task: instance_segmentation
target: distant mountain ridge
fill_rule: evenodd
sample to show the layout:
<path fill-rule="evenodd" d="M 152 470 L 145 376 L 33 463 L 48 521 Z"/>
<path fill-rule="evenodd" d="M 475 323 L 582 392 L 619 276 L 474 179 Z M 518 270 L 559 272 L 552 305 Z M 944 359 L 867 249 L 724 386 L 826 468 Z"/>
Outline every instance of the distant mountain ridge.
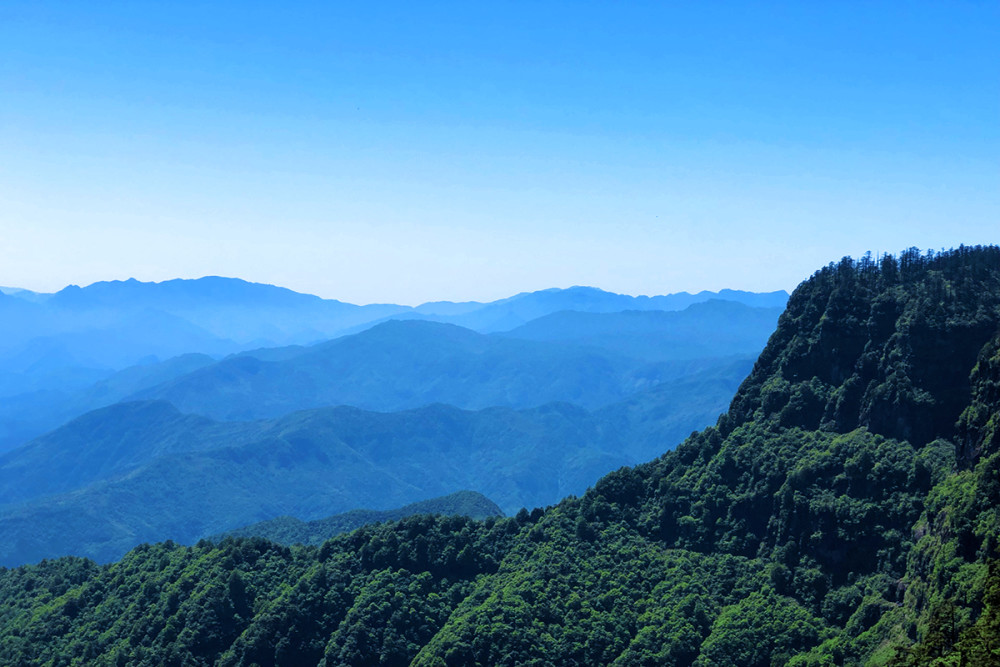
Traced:
<path fill-rule="evenodd" d="M 753 351 L 762 346 L 777 313 L 727 301 L 675 313 L 585 313 L 593 326 L 579 328 L 580 335 L 620 328 L 619 319 L 635 320 L 628 330 L 661 341 L 679 323 L 709 345 L 719 327 L 717 312 L 730 313 L 748 354 L 689 359 L 690 350 L 636 350 L 681 358 L 653 363 L 615 353 L 622 341 L 613 338 L 574 344 L 575 323 L 561 332 L 561 341 L 535 341 L 479 333 L 450 324 L 416 321 L 387 322 L 359 334 L 308 347 L 267 348 L 215 362 L 203 355 L 186 355 L 167 362 L 128 369 L 78 395 L 71 404 L 83 408 L 109 401 L 115 404 L 94 410 L 0 457 L 0 565 L 72 553 L 110 560 L 141 541 L 164 539 L 188 541 L 287 513 L 307 520 L 357 507 L 379 510 L 466 487 L 486 494 L 508 511 L 551 503 L 568 493 L 581 493 L 590 480 L 619 466 L 648 458 L 717 418 L 752 365 Z M 675 321 L 664 329 L 658 317 L 647 316 L 670 315 Z M 560 332 L 558 322 L 545 325 L 546 332 Z"/>
<path fill-rule="evenodd" d="M 509 331 L 530 321 L 559 311 L 575 311 L 587 313 L 608 313 L 635 310 L 680 311 L 694 304 L 715 299 L 734 302 L 758 308 L 783 308 L 788 298 L 787 292 L 755 293 L 727 289 L 716 292 L 703 291 L 697 294 L 682 293 L 654 296 L 632 296 L 608 292 L 592 287 L 575 286 L 564 289 L 556 288 L 524 293 L 482 305 L 474 310 L 455 312 L 455 305 L 467 306 L 471 304 L 449 304 L 445 302 L 421 305 L 414 309 L 422 318 L 453 323 L 484 333 Z M 402 319 L 406 314 L 395 315 Z"/>
<path fill-rule="evenodd" d="M 430 302 L 414 307 L 391 304 L 357 305 L 293 291 L 285 288 L 230 278 L 210 276 L 192 280 L 178 279 L 155 283 L 130 280 L 97 282 L 86 287 L 72 285 L 48 296 L 17 288 L 3 288 L 8 308 L 30 304 L 37 308 L 21 310 L 20 322 L 10 322 L 15 333 L 26 330 L 52 336 L 64 331 L 95 330 L 112 326 L 126 314 L 161 313 L 180 318 L 235 349 L 309 343 L 337 336 L 390 318 L 423 319 L 452 323 L 484 333 L 509 329 L 541 316 L 563 310 L 590 312 L 617 312 L 625 310 L 681 310 L 692 304 L 718 298 L 755 307 L 783 308 L 788 296 L 787 292 L 754 293 L 735 290 L 632 297 L 589 287 L 554 288 L 524 293 L 491 302 Z M 15 346 L 15 340 L 0 341 L 0 348 Z M 163 355 L 154 346 L 143 355 Z M 185 352 L 203 352 L 208 350 L 190 349 Z M 60 328 L 59 318 L 67 322 Z"/>
<path fill-rule="evenodd" d="M 842 260 L 821 269 L 798 287 L 752 371 L 719 421 L 648 463 L 610 472 L 580 495 L 503 520 L 420 516 L 359 529 L 316 546 L 287 547 L 256 538 L 138 546 L 117 564 L 102 566 L 71 557 L 0 572 L 0 588 L 7 603 L 0 615 L 0 656 L 5 664 L 57 664 L 72 656 L 106 664 L 335 665 L 679 665 L 923 667 L 929 665 L 997 665 L 1000 624 L 1000 246 L 962 247 L 946 252 Z M 285 451 L 307 454 L 309 445 L 285 431 Z M 626 408 L 619 416 L 660 407 L 656 399 Z M 19 535 L 9 535 L 0 544 L 18 544 Z M 279 470 L 282 451 L 270 444 Z"/>
<path fill-rule="evenodd" d="M 121 401 L 149 387 L 158 385 L 216 362 L 216 358 L 204 354 L 188 353 L 157 363 L 143 363 L 128 367 L 107 377 L 101 373 L 86 377 L 91 383 L 96 378 L 101 378 L 88 386 L 83 382 L 74 382 L 60 389 L 39 390 L 8 397 L 0 401 L 0 453 L 39 436 L 80 415 Z"/>
<path fill-rule="evenodd" d="M 440 404 L 402 412 L 380 413 L 345 407 L 315 409 L 264 421 L 222 422 L 183 413 L 164 401 L 120 403 L 81 416 L 62 427 L 0 457 L 0 565 L 13 565 L 66 554 L 84 555 L 103 561 L 114 559 L 140 542 L 171 539 L 185 543 L 280 515 L 293 515 L 307 521 L 358 507 L 383 510 L 462 489 L 473 489 L 496 501 L 505 512 L 549 504 L 566 495 L 582 493 L 595 478 L 620 466 L 647 459 L 717 418 L 752 364 L 745 360 L 632 396 L 628 401 L 591 412 L 562 402 L 523 410 L 496 407 L 472 412 Z"/>
<path fill-rule="evenodd" d="M 110 560 L 141 541 L 168 539 L 187 541 L 287 513 L 308 520 L 358 507 L 382 510 L 463 488 L 484 492 L 508 511 L 552 502 L 612 469 L 648 457 L 716 419 L 773 329 L 779 310 L 722 300 L 705 301 L 675 312 L 637 309 L 656 301 L 582 288 L 525 293 L 498 304 L 512 320 L 542 312 L 542 320 L 502 334 L 486 334 L 448 322 L 389 320 L 326 342 L 240 350 L 238 343 L 213 337 L 227 317 L 238 324 L 240 313 L 294 329 L 294 303 L 356 316 L 364 308 L 225 278 L 152 285 L 131 281 L 64 290 L 40 304 L 0 293 L 0 312 L 30 314 L 40 332 L 61 314 L 81 330 L 30 338 L 28 350 L 8 359 L 13 384 L 24 381 L 15 374 L 49 369 L 33 392 L 11 396 L 0 405 L 0 442 L 55 429 L 0 457 L 0 564 L 74 553 Z M 144 341 L 193 351 L 159 362 L 154 354 L 112 375 L 73 365 L 85 353 L 99 365 L 142 352 Z M 214 295 L 215 311 L 189 299 L 199 289 Z M 474 304 L 450 304 L 456 318 L 483 310 Z M 201 344 L 222 346 L 209 355 L 196 351 Z M 500 312 L 487 303 L 483 324 Z M 236 346 L 238 352 L 216 359 L 225 345 Z M 152 323 L 158 330 L 144 339 L 142 325 Z M 584 310 L 546 312 L 565 305 Z"/>
<path fill-rule="evenodd" d="M 568 493 L 581 493 L 592 479 L 619 466 L 649 458 L 696 429 L 714 421 L 752 365 L 749 357 L 676 362 L 674 379 L 633 394 L 626 401 L 591 411 L 561 402 L 523 410 L 499 407 L 470 411 L 439 404 L 398 412 L 373 412 L 347 407 L 320 408 L 260 421 L 217 422 L 203 416 L 184 414 L 166 401 L 123 402 L 87 413 L 62 427 L 0 457 L 0 565 L 70 553 L 84 554 L 103 560 L 113 558 L 139 542 L 166 538 L 188 541 L 287 513 L 307 520 L 356 507 L 383 509 L 462 488 L 477 490 L 498 501 L 505 511 L 548 504 Z M 420 328 L 446 332 L 485 346 L 511 343 L 449 325 L 400 321 L 378 327 L 383 330 Z"/>
<path fill-rule="evenodd" d="M 235 279 L 206 277 L 202 279 L 144 283 L 135 280 L 104 282 L 85 287 L 68 287 L 53 295 L 39 295 L 10 287 L 0 294 L 0 316 L 7 327 L 0 345 L 0 452 L 22 443 L 85 411 L 128 397 L 151 397 L 145 390 L 184 374 L 183 364 L 163 361 L 190 354 L 219 359 L 240 353 L 267 362 L 288 361 L 318 342 L 364 331 L 393 319 L 423 319 L 444 324 L 464 325 L 478 332 L 500 328 L 499 319 L 515 330 L 505 336 L 518 339 L 517 326 L 539 313 L 546 318 L 569 308 L 613 321 L 621 307 L 631 312 L 655 307 L 672 308 L 709 297 L 728 297 L 724 307 L 738 310 L 743 302 L 753 303 L 764 325 L 754 325 L 749 314 L 733 330 L 742 341 L 725 349 L 716 329 L 711 336 L 696 335 L 685 344 L 700 344 L 707 356 L 758 353 L 779 310 L 757 306 L 784 301 L 785 293 L 757 294 L 727 290 L 717 293 L 683 294 L 652 297 L 632 297 L 581 287 L 525 293 L 490 303 L 431 303 L 412 308 L 390 305 L 358 306 Z M 555 337 L 556 342 L 599 347 L 618 355 L 642 357 L 667 334 L 654 315 L 647 315 L 649 330 L 636 336 L 650 343 L 628 347 L 623 340 L 572 340 L 572 333 Z M 503 399 L 495 403 L 506 405 L 540 404 L 546 400 L 575 400 L 570 392 L 526 402 Z M 354 403 L 349 396 L 341 401 L 381 410 L 415 406 L 421 402 L 388 404 Z M 132 392 L 111 375 L 128 367 Z M 113 380 L 119 389 L 111 392 L 94 384 Z M 646 361 L 684 357 L 669 351 Z M 492 404 L 484 398 L 479 402 L 458 402 L 471 408 Z M 314 408 L 327 403 L 294 404 L 290 409 Z M 452 399 L 442 394 L 421 403 Z"/>
<path fill-rule="evenodd" d="M 568 310 L 547 314 L 500 335 L 517 339 L 582 345 L 613 350 L 621 354 L 650 361 L 660 361 L 746 355 L 751 341 L 764 343 L 775 327 L 781 308 L 752 307 L 741 303 L 713 299 L 696 303 L 677 311 L 637 310 L 609 313 L 599 313 Z"/>
<path fill-rule="evenodd" d="M 690 373 L 686 361 L 715 358 L 728 365 L 732 357 L 751 358 L 764 345 L 777 320 L 778 310 L 750 308 L 736 303 L 714 301 L 674 313 L 640 312 L 580 314 L 558 313 L 548 322 L 521 335 L 521 328 L 504 335 L 486 335 L 451 324 L 422 321 L 388 321 L 360 333 L 310 347 L 289 349 L 262 359 L 256 351 L 237 355 L 134 394 L 131 398 L 167 400 L 185 411 L 223 419 L 255 419 L 275 417 L 291 411 L 334 405 L 349 405 L 388 412 L 440 402 L 470 409 L 498 406 L 525 408 L 563 400 L 591 409 L 612 404 L 634 393 Z M 582 318 L 588 322 L 589 330 L 577 323 Z"/>
<path fill-rule="evenodd" d="M 504 513 L 496 504 L 481 494 L 473 491 L 460 491 L 446 496 L 416 502 L 394 510 L 379 511 L 358 509 L 321 519 L 305 522 L 293 517 L 280 517 L 240 528 L 209 538 L 215 542 L 228 537 L 259 537 L 285 545 L 300 544 L 317 546 L 334 536 L 371 524 L 389 521 L 395 521 L 419 514 L 430 514 L 452 516 L 463 516 L 475 519 L 485 519 L 491 517 L 503 517 Z"/>
<path fill-rule="evenodd" d="M 0 286 L 0 295 L 9 295 L 25 301 L 36 302 L 41 302 L 46 300 L 53 295 L 50 293 L 40 293 L 21 288 Z"/>

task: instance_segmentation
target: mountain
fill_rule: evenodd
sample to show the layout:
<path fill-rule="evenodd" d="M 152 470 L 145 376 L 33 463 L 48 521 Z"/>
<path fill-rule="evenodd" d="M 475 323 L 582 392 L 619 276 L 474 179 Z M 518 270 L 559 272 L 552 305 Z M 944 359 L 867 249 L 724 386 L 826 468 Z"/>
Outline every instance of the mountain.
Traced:
<path fill-rule="evenodd" d="M 287 547 L 259 539 L 140 546 L 113 565 L 66 558 L 0 572 L 0 660 L 7 664 L 48 664 L 77 655 L 81 661 L 128 664 L 311 665 L 369 664 L 404 665 L 532 664 L 623 665 L 864 665 L 995 664 L 1000 624 L 1000 483 L 1000 391 L 1000 248 L 990 246 L 831 264 L 799 286 L 756 365 L 721 420 L 650 463 L 607 474 L 582 496 L 506 519 L 418 516 L 359 529 L 315 547 Z"/>
<path fill-rule="evenodd" d="M 0 342 L 0 396 L 13 399 L 23 406 L 31 406 L 39 393 L 57 410 L 70 408 L 57 405 L 59 394 L 68 397 L 128 367 L 193 353 L 220 356 L 258 347 L 320 341 L 346 329 L 406 309 L 401 306 L 357 306 L 298 293 L 281 288 L 225 278 L 208 277 L 203 279 L 144 283 L 133 280 L 96 283 L 86 287 L 71 286 L 44 298 L 24 298 L 27 292 L 6 289 L 13 294 L 0 293 L 0 313 L 5 325 L 5 335 Z M 0 431 L 19 433 L 19 429 L 0 422 Z"/>
<path fill-rule="evenodd" d="M 788 295 L 784 291 L 761 294 L 730 290 L 724 290 L 718 293 L 702 292 L 696 295 L 685 293 L 648 297 L 644 296 L 636 297 L 612 293 L 591 287 L 576 287 L 565 289 L 552 289 L 520 294 L 488 304 L 471 312 L 452 315 L 447 321 L 485 333 L 508 331 L 535 319 L 561 311 L 574 311 L 590 313 L 608 313 L 632 310 L 661 310 L 666 311 L 681 310 L 693 304 L 714 299 L 720 299 L 752 306 L 776 308 L 783 307 Z"/>
<path fill-rule="evenodd" d="M 608 313 L 561 311 L 540 317 L 501 335 L 524 340 L 544 341 L 597 347 L 635 358 L 650 361 L 665 361 L 712 358 L 740 355 L 755 356 L 773 331 L 782 308 L 755 308 L 731 301 L 711 300 L 692 305 L 681 311 L 628 311 Z"/>
<path fill-rule="evenodd" d="M 100 370 L 103 379 L 115 371 L 129 366 L 190 353 L 198 353 L 221 356 L 239 350 L 237 345 L 220 339 L 176 316 L 154 311 L 143 311 L 122 316 L 109 326 L 36 336 L 20 347 L 9 349 L 2 363 L 4 369 L 25 376 L 26 381 L 3 388 L 11 393 L 43 388 L 78 389 L 84 387 L 74 384 L 54 384 L 48 377 L 66 368 L 81 367 Z"/>
<path fill-rule="evenodd" d="M 317 409 L 268 421 L 222 422 L 183 413 L 164 401 L 125 402 L 89 412 L 62 427 L 0 457 L 0 563 L 13 564 L 71 553 L 110 560 L 142 541 L 169 539 L 191 541 L 254 521 L 290 514 L 310 518 L 358 507 L 380 509 L 471 487 L 497 500 L 506 511 L 552 503 L 569 493 L 581 493 L 593 479 L 619 466 L 648 458 L 716 419 L 751 366 L 746 360 L 687 365 L 687 375 L 631 396 L 627 401 L 591 412 L 564 403 L 517 411 L 498 407 L 471 413 L 441 404 L 388 415 L 349 408 Z M 129 386 L 125 377 L 112 386 Z"/>
<path fill-rule="evenodd" d="M 389 304 L 360 306 L 231 278 L 207 277 L 198 279 L 146 283 L 135 280 L 100 282 L 84 287 L 70 286 L 54 294 L 38 294 L 16 288 L 0 288 L 0 317 L 5 325 L 5 335 L 0 342 L 0 394 L 6 407 L 0 408 L 0 452 L 19 445 L 83 411 L 106 404 L 89 402 L 79 396 L 121 370 L 135 366 L 147 367 L 171 358 L 191 354 L 221 357 L 242 352 L 267 362 L 292 357 L 304 346 L 363 331 L 387 319 L 404 318 L 495 323 L 497 309 L 512 312 L 511 328 L 534 313 L 546 314 L 571 307 L 587 309 L 674 307 L 681 303 L 719 297 L 731 302 L 767 303 L 785 300 L 785 293 L 759 294 L 731 291 L 632 298 L 586 287 L 528 293 L 490 303 L 431 303 L 414 308 Z M 756 354 L 765 340 L 749 338 L 749 354 Z M 319 403 L 307 403 L 297 407 L 316 407 Z"/>
<path fill-rule="evenodd" d="M 656 385 L 732 366 L 734 359 L 751 359 L 763 347 L 779 316 L 778 310 L 753 308 L 732 302 L 711 301 L 677 312 L 584 313 L 565 311 L 549 315 L 505 334 L 489 336 L 456 326 L 425 321 L 389 321 L 360 333 L 314 346 L 244 353 L 135 394 L 132 398 L 168 400 L 184 410 L 223 419 L 271 418 L 294 410 L 341 404 L 383 411 L 406 409 L 437 402 L 474 410 L 489 406 L 530 407 L 553 401 L 568 401 L 591 409 L 611 404 Z"/>
<path fill-rule="evenodd" d="M 0 367 L 6 368 L 19 356 L 28 358 L 19 362 L 21 370 L 57 349 L 78 363 L 114 370 L 133 364 L 152 356 L 166 357 L 191 352 L 228 353 L 242 348 L 231 340 L 217 335 L 196 323 L 174 313 L 125 300 L 109 303 L 78 301 L 65 296 L 67 288 L 41 303 L 31 303 L 12 297 L 4 297 L 16 307 L 3 307 L 8 333 L 0 344 Z M 31 350 L 40 346 L 47 348 L 42 355 L 31 355 Z"/>
<path fill-rule="evenodd" d="M 567 412 L 567 419 L 589 435 L 560 440 L 567 426 L 547 423 L 529 442 L 554 442 L 553 460 L 584 445 L 600 451 L 556 468 L 558 483 L 538 484 L 536 469 L 512 467 L 510 486 L 498 489 L 488 470 L 473 464 L 462 478 L 440 477 L 449 484 L 427 487 L 404 476 L 391 483 L 401 504 L 418 498 L 416 488 L 433 495 L 468 487 L 491 494 L 510 512 L 523 505 L 552 503 L 618 465 L 646 459 L 716 419 L 749 369 L 750 356 L 684 360 L 691 348 L 678 349 L 676 331 L 707 341 L 739 340 L 743 352 L 761 347 L 767 334 L 760 322 L 775 319 L 775 314 L 733 303 L 715 302 L 671 315 L 666 321 L 636 312 L 588 315 L 605 334 L 619 328 L 630 337 L 572 345 L 573 327 L 547 326 L 547 331 L 562 331 L 563 340 L 551 342 L 482 335 L 456 326 L 429 322 L 387 322 L 362 333 L 317 345 L 254 350 L 216 362 L 206 355 L 185 355 L 163 362 L 133 366 L 78 392 L 40 392 L 10 399 L 0 409 L 6 439 L 16 441 L 82 415 L 61 428 L 0 457 L 0 534 L 8 538 L 7 564 L 72 552 L 110 559 L 142 540 L 194 538 L 288 511 L 332 512 L 373 504 L 370 486 L 359 484 L 365 464 L 381 470 L 385 453 L 363 464 L 349 481 L 334 477 L 327 505 L 291 505 L 283 496 L 303 471 L 295 470 L 271 480 L 263 469 L 272 464 L 267 457 L 208 465 L 204 451 L 246 446 L 266 438 L 267 427 L 246 423 L 218 424 L 178 412 L 161 401 L 169 401 L 186 413 L 231 420 L 278 419 L 293 411 L 349 404 L 387 412 L 443 402 L 475 410 L 497 405 L 523 409 L 565 400 L 598 410 Z M 214 491 L 232 483 L 215 478 L 224 471 L 238 479 L 258 479 L 268 490 L 258 498 L 245 498 L 245 489 L 235 489 L 214 524 L 194 528 L 181 526 L 181 517 L 195 517 Z M 436 444 L 425 455 L 428 470 L 449 467 L 451 454 L 437 445 L 466 436 L 445 426 L 432 438 Z M 648 356 L 683 359 L 652 364 L 614 354 L 641 333 Z M 167 504 L 149 507 L 158 520 L 143 517 L 143 504 L 126 499 L 124 492 L 186 507 L 166 522 Z M 369 423 L 357 437 L 376 441 L 396 416 L 369 415 Z M 159 495 L 172 474 L 164 466 L 196 467 L 169 498 Z M 321 436 L 321 419 L 297 427 L 297 438 L 314 441 Z M 38 516 L 61 528 L 49 535 L 28 536 Z M 101 529 L 110 519 L 92 513 L 108 503 L 112 508 L 114 528 Z M 594 332 L 592 326 L 579 328 L 582 339 Z M 640 315 L 640 325 L 624 326 L 634 315 Z M 92 535 L 104 532 L 107 544 Z"/>
<path fill-rule="evenodd" d="M 248 434 L 259 434 L 261 430 L 252 424 L 219 425 L 205 417 L 182 414 L 169 404 L 153 402 L 128 402 L 89 412 L 58 429 L 0 457 L 0 504 L 9 505 L 78 489 L 92 483 L 123 475 L 162 456 L 217 447 L 219 442 L 237 442 Z"/>
<path fill-rule="evenodd" d="M 129 396 L 214 363 L 215 359 L 205 354 L 186 354 L 160 362 L 138 364 L 107 376 L 102 371 L 86 377 L 89 382 L 68 382 L 63 377 L 58 389 L 38 390 L 6 397 L 0 404 L 0 453 L 8 451 L 85 413 L 123 400 Z"/>
<path fill-rule="evenodd" d="M 240 346 L 269 344 L 274 345 L 308 342 L 328 338 L 342 330 L 407 309 L 392 304 L 360 306 L 301 293 L 275 286 L 222 277 L 205 277 L 194 280 L 170 280 L 158 283 L 143 283 L 135 280 L 100 282 L 82 288 L 70 286 L 55 294 L 48 302 L 51 307 L 70 312 L 160 312 L 181 318 L 209 332 L 217 338 L 236 341 Z"/>
<path fill-rule="evenodd" d="M 7 295 L 26 301 L 37 303 L 43 302 L 53 295 L 49 293 L 40 293 L 21 288 L 13 287 L 6 287 L 0 286 L 0 294 Z"/>
<path fill-rule="evenodd" d="M 615 441 L 619 451 L 636 461 L 645 461 L 656 457 L 683 440 L 693 432 L 715 422 L 726 410 L 741 381 L 752 370 L 753 362 L 743 357 L 724 362 L 708 364 L 692 364 L 689 374 L 635 394 L 620 402 L 594 411 L 594 415 L 603 426 L 604 432 L 616 434 Z"/>
<path fill-rule="evenodd" d="M 228 537 L 259 537 L 283 544 L 304 544 L 317 546 L 336 535 L 350 531 L 366 525 L 390 521 L 396 521 L 419 514 L 463 516 L 475 519 L 505 516 L 497 505 L 481 494 L 471 491 L 460 491 L 443 497 L 416 502 L 394 510 L 379 511 L 359 509 L 307 522 L 294 517 L 284 516 L 232 530 L 209 539 L 219 541 Z"/>
<path fill-rule="evenodd" d="M 204 414 L 221 420 L 271 418 L 296 410 L 335 405 L 350 405 L 370 410 L 393 411 L 441 402 L 467 409 L 501 406 L 525 408 L 560 400 L 591 408 L 612 404 L 649 387 L 698 372 L 688 363 L 648 363 L 598 348 L 484 335 L 453 325 L 419 321 L 390 321 L 355 335 L 296 350 L 271 362 L 252 353 L 235 356 L 136 394 L 131 398 L 167 400 L 186 412 Z M 762 347 L 766 336 L 753 331 L 742 333 L 744 350 Z M 707 361 L 701 367 L 731 364 L 730 358 Z"/>
<path fill-rule="evenodd" d="M 562 311 L 572 311 L 590 313 L 610 313 L 626 311 L 670 311 L 683 310 L 694 304 L 714 300 L 719 300 L 759 308 L 783 308 L 788 298 L 787 292 L 756 293 L 725 289 L 718 292 L 703 291 L 696 294 L 682 293 L 654 296 L 632 296 L 608 292 L 592 287 L 577 286 L 564 289 L 550 289 L 523 293 L 488 303 L 468 302 L 464 303 L 434 302 L 420 305 L 411 312 L 396 314 L 394 318 L 425 319 L 451 323 L 485 333 L 509 331 L 538 318 Z"/>
<path fill-rule="evenodd" d="M 309 343 L 331 338 L 394 317 L 429 318 L 460 325 L 482 332 L 495 331 L 498 320 L 507 320 L 511 328 L 535 318 L 562 310 L 605 312 L 628 310 L 674 310 L 714 298 L 761 307 L 782 307 L 788 295 L 784 292 L 760 294 L 730 290 L 649 297 L 619 295 L 592 288 L 553 289 L 521 294 L 489 303 L 428 303 L 414 308 L 392 304 L 357 305 L 301 293 L 284 288 L 229 278 L 209 276 L 193 280 L 176 279 L 155 283 L 134 280 L 98 282 L 85 287 L 71 285 L 52 295 L 39 295 L 15 288 L 3 288 L 0 310 L 17 316 L 9 322 L 12 337 L 0 346 L 18 347 L 39 335 L 54 336 L 91 331 L 116 331 L 121 323 L 149 317 L 163 320 L 133 342 L 138 346 L 153 334 L 166 335 L 172 326 L 183 326 L 219 343 L 224 341 L 233 349 Z M 194 347 L 165 354 L 159 351 L 157 340 L 150 338 L 142 355 L 171 356 L 185 352 L 206 352 L 210 350 Z M 97 346 L 90 351 L 91 356 L 109 355 L 110 350 Z"/>
<path fill-rule="evenodd" d="M 144 541 L 170 539 L 187 542 L 286 514 L 310 520 L 359 507 L 384 510 L 463 489 L 474 489 L 497 501 L 504 511 L 512 512 L 525 505 L 543 504 L 582 490 L 600 475 L 635 460 L 618 452 L 615 438 L 605 436 L 600 421 L 581 408 L 562 403 L 518 411 L 498 407 L 473 412 L 442 405 L 386 414 L 344 407 L 300 412 L 272 421 L 222 423 L 182 413 L 164 402 L 121 403 L 86 415 L 0 459 L 0 563 L 9 565 L 65 554 L 86 555 L 106 562 Z"/>

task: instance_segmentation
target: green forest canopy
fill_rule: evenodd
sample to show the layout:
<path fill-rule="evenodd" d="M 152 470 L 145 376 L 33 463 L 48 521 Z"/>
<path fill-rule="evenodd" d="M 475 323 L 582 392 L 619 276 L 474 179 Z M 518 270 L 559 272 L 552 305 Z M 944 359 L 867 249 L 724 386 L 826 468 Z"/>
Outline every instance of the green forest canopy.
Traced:
<path fill-rule="evenodd" d="M 650 463 L 608 474 L 582 496 L 506 519 L 417 516 L 336 536 L 319 547 L 286 547 L 259 539 L 227 539 L 218 543 L 142 545 L 111 566 L 68 557 L 5 571 L 0 576 L 0 663 L 21 665 L 118 664 L 212 665 L 717 665 L 996 664 L 1000 649 L 1000 568 L 995 557 L 1000 529 L 1000 248 L 990 246 L 842 261 L 822 269 L 796 289 L 766 349 L 717 426 L 706 429 Z"/>

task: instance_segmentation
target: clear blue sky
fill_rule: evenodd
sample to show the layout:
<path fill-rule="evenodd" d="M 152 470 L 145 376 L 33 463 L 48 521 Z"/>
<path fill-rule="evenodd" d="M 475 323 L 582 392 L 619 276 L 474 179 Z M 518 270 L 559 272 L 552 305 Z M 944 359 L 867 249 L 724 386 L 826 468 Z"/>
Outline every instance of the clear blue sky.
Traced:
<path fill-rule="evenodd" d="M 0 4 L 0 283 L 42 290 L 132 276 L 144 280 L 226 274 L 355 302 L 490 299 L 524 290 L 583 284 L 634 294 L 722 288 L 790 289 L 819 266 L 848 254 L 1000 241 L 1000 2 L 723 3 L 551 2 L 147 2 L 7 0 Z"/>

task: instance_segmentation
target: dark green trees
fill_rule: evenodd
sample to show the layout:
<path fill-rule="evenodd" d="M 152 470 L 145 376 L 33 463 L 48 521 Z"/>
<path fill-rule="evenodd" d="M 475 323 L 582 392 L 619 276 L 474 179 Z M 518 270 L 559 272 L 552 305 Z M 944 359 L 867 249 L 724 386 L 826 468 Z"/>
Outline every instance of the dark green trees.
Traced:
<path fill-rule="evenodd" d="M 90 664 L 357 665 L 794 665 L 997 665 L 1000 595 L 996 550 L 1000 533 L 1000 449 L 997 432 L 1000 409 L 1000 248 L 990 247 L 842 262 L 823 269 L 797 289 L 766 350 L 717 426 L 701 431 L 655 461 L 607 475 L 582 496 L 508 519 L 410 518 L 336 537 L 319 547 L 283 547 L 260 540 L 229 540 L 183 548 L 168 544 L 143 547 L 107 567 L 68 558 L 1 573 L 0 663 L 32 665 Z"/>

